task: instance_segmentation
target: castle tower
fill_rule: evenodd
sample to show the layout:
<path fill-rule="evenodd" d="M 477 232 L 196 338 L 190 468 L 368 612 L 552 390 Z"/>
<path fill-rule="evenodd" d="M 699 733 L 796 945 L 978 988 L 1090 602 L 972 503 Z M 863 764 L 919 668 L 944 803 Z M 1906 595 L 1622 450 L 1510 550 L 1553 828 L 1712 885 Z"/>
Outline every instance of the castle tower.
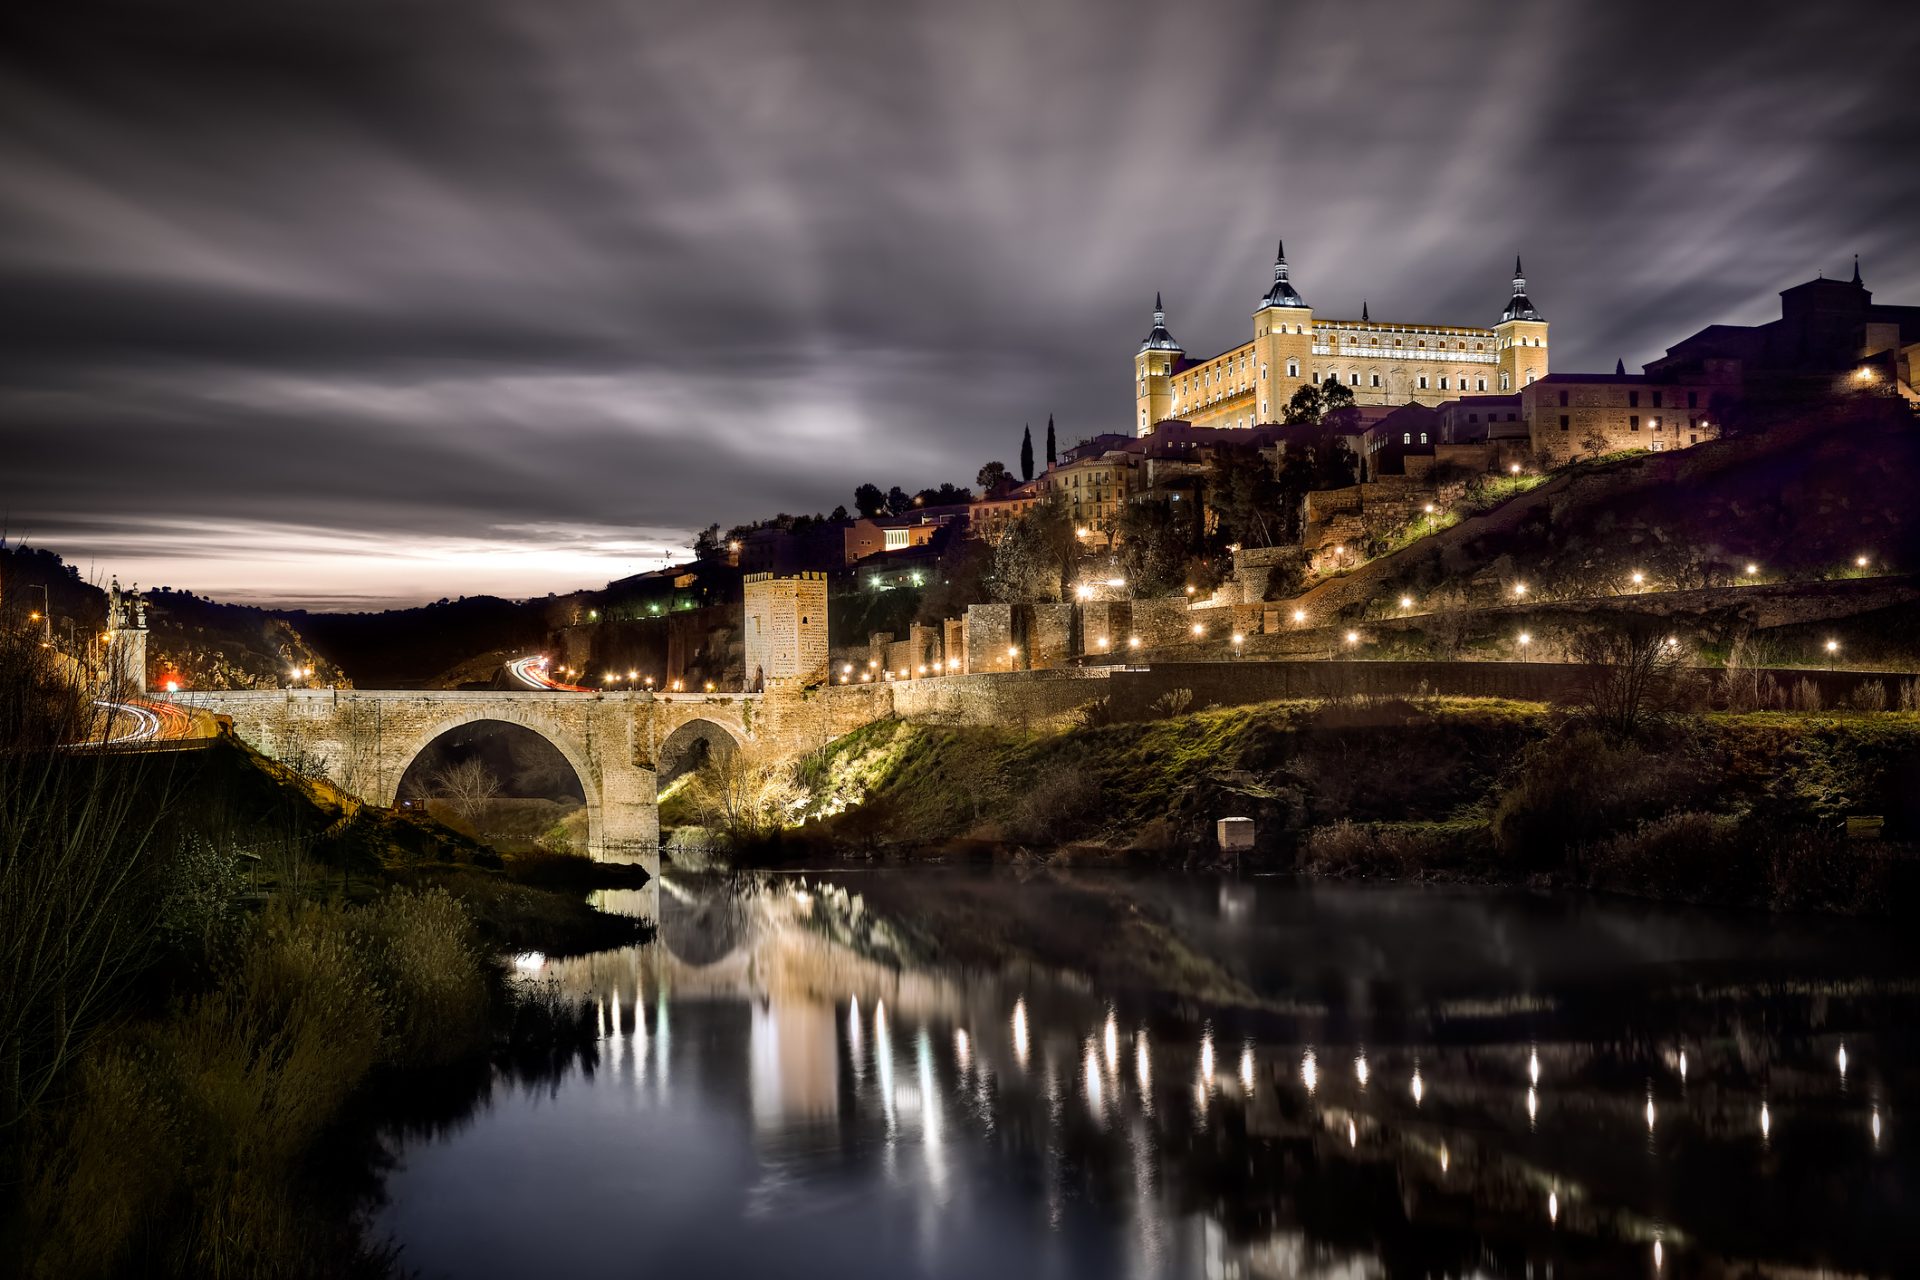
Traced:
<path fill-rule="evenodd" d="M 1185 353 L 1168 331 L 1161 296 L 1156 292 L 1152 327 L 1135 358 L 1136 386 L 1136 435 L 1143 436 L 1150 434 L 1155 424 L 1170 416 L 1172 411 L 1171 377 Z"/>
<path fill-rule="evenodd" d="M 1498 338 L 1498 392 L 1515 394 L 1549 372 L 1547 322 L 1527 295 L 1525 278 L 1520 259 L 1516 257 L 1511 296 L 1494 331 Z"/>
<path fill-rule="evenodd" d="M 130 695 L 144 695 L 146 691 L 147 641 L 146 606 L 144 598 L 137 590 L 123 592 L 116 578 L 111 580 L 105 641 L 106 680 L 114 690 Z"/>
<path fill-rule="evenodd" d="M 1282 240 L 1277 247 L 1272 284 L 1254 312 L 1255 387 L 1256 391 L 1255 420 L 1260 423 L 1279 422 L 1294 391 L 1312 379 L 1313 310 L 1291 282 Z"/>
<path fill-rule="evenodd" d="M 769 573 L 748 574 L 743 577 L 744 662 L 744 689 L 749 692 L 763 691 L 776 681 L 810 681 L 827 677 L 829 645 L 826 575 L 817 571 L 782 577 Z"/>

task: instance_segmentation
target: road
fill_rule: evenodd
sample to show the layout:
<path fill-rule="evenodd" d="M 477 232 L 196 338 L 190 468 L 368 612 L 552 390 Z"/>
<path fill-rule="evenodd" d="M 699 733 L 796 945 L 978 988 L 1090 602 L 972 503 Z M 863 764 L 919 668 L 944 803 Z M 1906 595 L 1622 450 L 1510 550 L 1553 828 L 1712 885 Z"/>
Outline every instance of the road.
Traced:
<path fill-rule="evenodd" d="M 535 655 L 512 660 L 504 664 L 504 668 L 510 677 L 525 687 L 541 691 L 592 692 L 587 688 L 557 680 L 549 674 L 549 660 L 543 656 Z"/>
<path fill-rule="evenodd" d="M 207 737 L 206 727 L 190 709 L 169 703 L 140 700 L 120 701 L 100 699 L 92 704 L 106 713 L 101 737 L 84 745 L 95 746 L 135 746 L 186 741 Z"/>

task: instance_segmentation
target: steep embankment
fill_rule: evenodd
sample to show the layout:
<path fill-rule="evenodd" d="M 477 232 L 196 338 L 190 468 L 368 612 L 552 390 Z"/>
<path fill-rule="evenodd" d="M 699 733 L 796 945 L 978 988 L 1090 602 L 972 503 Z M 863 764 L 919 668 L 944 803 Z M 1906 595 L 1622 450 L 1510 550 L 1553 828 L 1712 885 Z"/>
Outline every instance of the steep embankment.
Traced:
<path fill-rule="evenodd" d="M 819 840 L 879 852 L 979 849 L 1179 863 L 1215 861 L 1213 823 L 1229 814 L 1255 820 L 1260 862 L 1329 874 L 1519 882 L 1539 878 L 1660 897 L 1782 908 L 1884 913 L 1920 897 L 1920 868 L 1910 843 L 1920 835 L 1920 713 L 1691 715 L 1651 722 L 1634 738 L 1609 737 L 1538 705 L 1463 698 L 1361 704 L 1274 703 L 1046 735 L 882 722 L 835 741 L 802 771 L 810 823 L 787 840 L 805 856 Z M 1876 838 L 1848 839 L 1848 820 Z"/>
<path fill-rule="evenodd" d="M 1911 569 L 1920 563 L 1920 512 L 1906 489 L 1920 467 L 1920 432 L 1902 407 L 1871 402 L 1837 408 L 1744 436 L 1668 453 L 1639 454 L 1604 464 L 1571 467 L 1522 496 L 1313 587 L 1293 604 L 1317 618 L 1357 619 L 1409 595 L 1424 609 L 1496 603 L 1522 581 L 1531 600 L 1583 599 L 1633 590 L 1632 573 L 1642 573 L 1644 590 L 1702 588 L 1718 583 L 1807 581 Z"/>

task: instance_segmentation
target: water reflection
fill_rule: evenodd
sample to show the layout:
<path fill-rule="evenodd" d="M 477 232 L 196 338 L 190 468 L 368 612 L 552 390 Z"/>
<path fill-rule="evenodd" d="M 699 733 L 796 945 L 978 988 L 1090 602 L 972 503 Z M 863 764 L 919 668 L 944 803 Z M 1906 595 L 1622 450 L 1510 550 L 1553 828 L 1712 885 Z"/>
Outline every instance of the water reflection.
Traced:
<path fill-rule="evenodd" d="M 1042 878 L 975 877 L 928 887 L 930 876 L 874 874 L 664 884 L 660 943 L 575 959 L 516 957 L 516 967 L 595 1003 L 601 1054 L 538 1095 L 499 1090 L 464 1128 L 404 1140 L 382 1219 L 421 1274 L 1120 1275 L 1632 1274 L 1826 1267 L 1872 1275 L 1920 1269 L 1900 1208 L 1920 1187 L 1894 1122 L 1913 1091 L 1915 969 L 1893 943 L 1857 926 L 1808 935 L 1797 952 L 1779 925 L 1607 904 L 1566 905 L 1507 895 L 1307 889 L 1281 883 Z M 991 953 L 943 922 L 961 893 L 1049 923 Z M 1124 950 L 1182 957 L 1163 973 L 1128 966 L 1108 945 L 1059 942 L 1055 920 L 1151 920 Z M 1497 934 L 1478 965 L 1459 957 Z"/>

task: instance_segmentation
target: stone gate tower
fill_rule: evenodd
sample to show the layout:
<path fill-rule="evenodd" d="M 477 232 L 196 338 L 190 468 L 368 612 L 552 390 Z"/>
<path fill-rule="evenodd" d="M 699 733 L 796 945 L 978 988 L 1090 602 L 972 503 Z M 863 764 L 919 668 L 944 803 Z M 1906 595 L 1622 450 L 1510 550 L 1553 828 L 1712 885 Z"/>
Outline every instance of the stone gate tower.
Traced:
<path fill-rule="evenodd" d="M 115 577 L 110 584 L 105 645 L 106 678 L 110 685 L 129 694 L 146 694 L 147 644 L 146 601 L 136 587 L 124 593 Z"/>

